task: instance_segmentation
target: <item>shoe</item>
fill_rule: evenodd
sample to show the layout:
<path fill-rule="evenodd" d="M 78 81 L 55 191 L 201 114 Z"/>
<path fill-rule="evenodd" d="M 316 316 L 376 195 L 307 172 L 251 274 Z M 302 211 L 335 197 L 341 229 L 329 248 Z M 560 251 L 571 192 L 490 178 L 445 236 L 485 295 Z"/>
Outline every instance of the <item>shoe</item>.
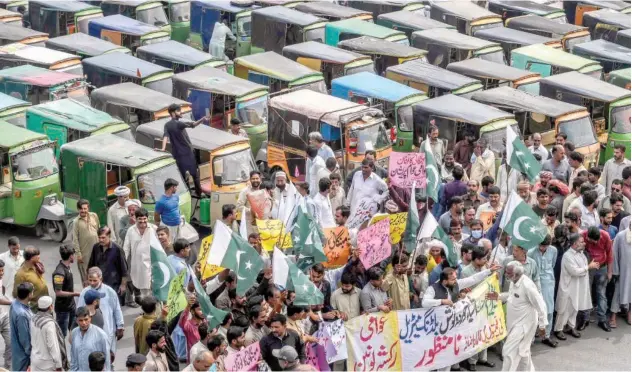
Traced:
<path fill-rule="evenodd" d="M 603 329 L 603 330 L 607 332 L 611 332 L 612 330 L 610 326 L 609 326 L 607 322 L 603 321 L 599 321 L 598 324 L 599 327 Z"/>
<path fill-rule="evenodd" d="M 461 368 L 458 366 L 452 366 L 450 369 L 450 371 L 461 371 Z"/>
<path fill-rule="evenodd" d="M 581 333 L 574 329 L 572 329 L 570 333 L 571 336 L 575 338 L 581 338 Z"/>
<path fill-rule="evenodd" d="M 476 364 L 472 364 L 468 363 L 466 368 L 467 368 L 468 371 L 477 371 L 476 366 Z"/>
<path fill-rule="evenodd" d="M 478 360 L 477 365 L 480 365 L 485 366 L 489 368 L 493 368 L 495 367 L 495 363 L 488 361 L 479 361 Z"/>
<path fill-rule="evenodd" d="M 546 338 L 542 340 L 542 343 L 550 347 L 555 348 L 557 347 L 558 343 L 555 341 L 554 341 L 549 338 Z"/>
<path fill-rule="evenodd" d="M 563 340 L 563 341 L 567 340 L 567 338 L 562 331 L 557 331 L 553 333 L 559 340 Z"/>
<path fill-rule="evenodd" d="M 590 323 L 590 322 L 591 321 L 588 320 L 584 321 L 581 325 L 580 324 L 577 328 L 578 331 L 582 331 L 586 329 Z"/>

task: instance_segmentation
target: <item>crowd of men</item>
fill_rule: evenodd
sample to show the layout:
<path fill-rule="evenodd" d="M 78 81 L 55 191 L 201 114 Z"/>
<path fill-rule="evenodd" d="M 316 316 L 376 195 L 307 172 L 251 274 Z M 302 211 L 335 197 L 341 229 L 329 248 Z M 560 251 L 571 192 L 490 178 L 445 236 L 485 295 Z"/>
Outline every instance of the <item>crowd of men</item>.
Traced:
<path fill-rule="evenodd" d="M 392 256 L 372 267 L 363 267 L 356 242 L 358 229 L 350 229 L 352 252 L 346 265 L 336 269 L 325 269 L 321 262 L 306 269 L 310 279 L 325 297 L 322 305 L 300 306 L 293 304 L 294 293 L 272 284 L 273 268 L 267 265 L 258 276 L 256 285 L 243 296 L 237 294 L 238 277 L 227 269 L 202 283 L 214 307 L 229 312 L 218 327 L 212 328 L 188 279 L 185 309 L 168 322 L 169 306 L 157 300 L 152 291 L 150 244 L 154 237 L 159 241 L 176 273 L 188 270 L 202 280 L 193 244 L 181 237 L 177 187 L 186 187 L 171 179 L 164 180 L 165 192 L 156 205 L 153 222 L 138 200 L 130 199 L 127 187 L 116 188 L 117 202 L 110 207 L 106 221 L 100 221 L 85 199 L 78 202 L 79 215 L 73 223 L 72 242 L 59 248 L 60 261 L 53 273 L 45 273 L 37 247 L 21 247 L 17 237 L 8 240 L 8 251 L 0 255 L 0 273 L 3 295 L 0 299 L 0 329 L 5 345 L 5 368 L 15 371 L 38 370 L 111 370 L 118 341 L 124 336 L 123 305 L 143 311 L 134 322 L 135 352 L 125 360 L 128 370 L 165 371 L 182 370 L 189 371 L 225 370 L 227 357 L 254 343 L 260 344 L 261 360 L 272 370 L 315 370 L 306 363 L 306 344 L 318 342 L 314 334 L 322 321 L 349 320 L 363 314 L 453 305 L 464 298 L 463 292 L 498 271 L 501 278 L 501 293 L 490 293 L 489 298 L 508 301 L 507 322 L 508 337 L 498 349 L 506 370 L 522 369 L 531 364 L 529 350 L 535 333 L 541 342 L 553 348 L 569 336 L 579 338 L 592 321 L 606 332 L 630 322 L 630 161 L 624 157 L 625 146 L 615 145 L 614 156 L 601 167 L 584 168 L 584 156 L 561 133 L 550 151 L 543 147 L 539 134 L 525 140 L 527 147 L 543 165 L 537 182 L 530 184 L 522 174 L 495 164 L 497 156 L 482 141 L 469 134 L 450 150 L 436 127 L 431 127 L 427 140 L 442 177 L 437 200 L 424 196 L 423 188 L 414 193 L 389 183 L 388 171 L 376 164 L 375 151 L 367 151 L 361 165 L 343 177 L 334 153 L 318 132 L 310 134 L 305 182 L 293 183 L 285 172 L 279 171 L 267 177 L 254 169 L 249 175 L 249 186 L 242 191 L 235 205 L 222 205 L 222 222 L 238 234 L 246 227 L 248 243 L 269 263 L 271 253 L 264 249 L 250 209 L 249 194 L 265 189 L 270 200 L 264 218 L 279 220 L 290 226 L 297 207 L 302 204 L 322 229 L 346 225 L 364 199 L 370 197 L 382 213 L 409 212 L 412 197 L 421 221 L 430 212 L 461 254 L 458 265 L 449 265 L 445 243 L 435 239 L 421 239 L 413 253 L 394 248 Z M 510 234 L 498 228 L 506 200 L 513 191 L 540 217 L 549 234 L 535 247 L 525 247 L 513 242 Z M 188 139 L 180 136 L 190 124 L 178 125 L 178 113 L 172 112 L 173 122 L 166 131 L 174 148 L 186 149 Z M 478 366 L 494 367 L 485 350 L 447 369 L 475 371 Z M 347 370 L 345 360 L 331 364 L 332 370 Z M 76 264 L 81 277 L 73 278 L 72 266 Z M 246 210 L 240 222 L 236 219 L 240 210 Z M 490 222 L 480 220 L 493 211 Z M 51 280 L 54 293 L 49 293 L 47 281 Z M 75 279 L 83 289 L 77 293 Z M 185 161 L 186 170 L 195 168 Z"/>

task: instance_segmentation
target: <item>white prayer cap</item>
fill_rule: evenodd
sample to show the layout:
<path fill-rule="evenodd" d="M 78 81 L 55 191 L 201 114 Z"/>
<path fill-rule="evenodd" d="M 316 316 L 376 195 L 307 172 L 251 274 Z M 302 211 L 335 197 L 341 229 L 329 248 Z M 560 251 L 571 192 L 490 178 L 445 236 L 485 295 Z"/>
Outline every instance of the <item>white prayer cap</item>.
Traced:
<path fill-rule="evenodd" d="M 39 298 L 38 303 L 38 309 L 48 309 L 53 303 L 53 301 L 51 297 L 49 296 L 43 296 Z"/>
<path fill-rule="evenodd" d="M 447 249 L 446 245 L 441 241 L 436 239 L 432 239 L 432 240 L 428 242 L 428 247 L 439 247 L 445 250 L 444 251 L 448 250 Z"/>
<path fill-rule="evenodd" d="M 142 206 L 140 201 L 137 199 L 130 199 L 126 201 L 125 206 L 127 208 L 132 205 L 136 205 L 139 209 Z"/>
<path fill-rule="evenodd" d="M 279 171 L 275 173 L 275 179 L 280 178 L 287 179 L 287 176 L 284 171 Z"/>
<path fill-rule="evenodd" d="M 125 197 L 129 196 L 130 192 L 130 190 L 128 187 L 124 186 L 119 186 L 114 190 L 114 194 L 118 197 Z"/>

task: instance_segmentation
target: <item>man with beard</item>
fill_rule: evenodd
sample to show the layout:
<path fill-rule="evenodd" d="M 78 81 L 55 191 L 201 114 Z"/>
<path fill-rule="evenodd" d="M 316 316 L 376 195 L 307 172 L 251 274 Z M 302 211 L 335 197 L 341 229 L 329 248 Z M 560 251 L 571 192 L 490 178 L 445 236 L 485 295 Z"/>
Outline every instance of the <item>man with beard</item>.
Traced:
<path fill-rule="evenodd" d="M 463 168 L 463 166 L 455 161 L 454 157 L 454 153 L 452 150 L 448 150 L 444 156 L 443 163 L 440 170 L 440 175 L 444 183 L 445 182 L 450 182 L 455 179 L 452 174 L 453 170 L 458 167 Z M 467 182 L 469 177 L 465 173 L 465 171 L 463 176 L 462 181 Z"/>
<path fill-rule="evenodd" d="M 189 353 L 193 345 L 200 341 L 200 336 L 197 327 L 202 323 L 207 322 L 195 295 L 190 295 L 187 300 L 187 304 L 180 317 L 179 324 L 183 331 L 187 342 L 187 360 L 189 360 Z"/>
<path fill-rule="evenodd" d="M 120 304 L 124 303 L 127 284 L 128 269 L 126 260 L 122 248 L 111 239 L 112 232 L 108 226 L 104 226 L 98 229 L 98 236 L 99 242 L 93 246 L 92 252 L 87 268 L 99 267 L 103 273 L 104 277 L 103 282 L 118 292 Z"/>
<path fill-rule="evenodd" d="M 369 160 L 366 157 L 361 164 L 361 171 L 356 173 L 353 178 L 347 197 L 347 199 L 351 209 L 351 214 L 354 215 L 356 209 L 363 199 L 369 199 L 375 203 L 380 203 L 386 199 L 389 195 L 388 191 L 388 187 L 383 179 L 373 172 L 373 161 Z"/>
<path fill-rule="evenodd" d="M 238 295 L 235 288 L 228 289 L 228 294 L 230 301 L 230 311 L 232 315 L 232 319 L 233 325 L 243 327 L 247 327 L 249 323 L 249 319 L 248 314 L 246 309 L 247 297 Z"/>
<path fill-rule="evenodd" d="M 148 222 L 148 210 L 141 208 L 135 212 L 136 224 L 129 229 L 124 244 L 123 249 L 130 268 L 130 276 L 137 302 L 142 298 L 146 297 L 152 294 L 151 283 L 151 261 L 150 248 L 151 235 L 156 233 L 155 227 Z"/>
<path fill-rule="evenodd" d="M 447 211 L 441 215 L 438 221 L 439 225 L 443 229 L 446 234 L 450 234 L 450 221 L 455 220 L 461 221 L 462 217 L 464 202 L 463 204 L 463 199 L 459 196 L 454 196 L 449 199 L 447 205 L 448 211 Z"/>
<path fill-rule="evenodd" d="M 112 233 L 111 235 L 112 241 L 119 244 L 123 244 L 123 240 L 119 238 L 117 234 L 120 229 L 121 218 L 127 215 L 127 210 L 125 205 L 131 191 L 127 186 L 118 186 L 114 191 L 114 193 L 117 197 L 117 202 L 112 205 L 108 210 L 107 217 L 107 225 Z"/>
<path fill-rule="evenodd" d="M 111 358 L 114 354 L 110 347 L 110 343 L 108 337 L 102 329 L 91 324 L 91 318 L 88 309 L 84 307 L 79 307 L 76 312 L 76 318 L 78 326 L 72 330 L 70 340 L 71 347 L 70 358 L 70 371 L 89 371 L 89 355 L 93 352 L 102 352 L 105 356 L 107 367 L 111 366 Z"/>
<path fill-rule="evenodd" d="M 277 171 L 274 176 L 275 183 L 274 196 L 274 203 L 272 211 L 272 218 L 274 219 L 281 220 L 288 227 L 290 217 L 294 208 L 295 207 L 298 195 L 297 191 L 294 185 L 288 182 L 286 173 L 283 171 Z"/>
<path fill-rule="evenodd" d="M 118 237 L 120 241 L 120 246 L 124 243 L 127 231 L 132 226 L 136 224 L 135 215 L 135 211 L 141 208 L 140 200 L 136 199 L 128 199 L 125 203 L 127 214 L 121 218 L 119 225 Z"/>
<path fill-rule="evenodd" d="M 165 354 L 169 368 L 168 371 L 175 371 L 179 370 L 179 362 L 178 357 L 172 338 L 169 333 L 168 326 L 166 320 L 162 319 L 157 319 L 150 325 L 150 331 L 155 330 L 159 331 L 164 334 L 165 338 L 164 354 Z"/>
<path fill-rule="evenodd" d="M 365 285 L 360 294 L 360 299 L 363 311 L 366 313 L 382 312 L 387 313 L 391 310 L 392 302 L 388 297 L 387 293 L 381 288 L 384 274 L 382 269 L 376 266 L 373 266 L 367 272 L 367 277 L 369 282 Z M 418 256 L 421 257 L 425 258 L 425 256 Z M 425 272 L 425 266 L 423 271 Z"/>
<path fill-rule="evenodd" d="M 124 334 L 124 322 L 118 296 L 114 289 L 103 283 L 102 271 L 97 267 L 93 267 L 88 270 L 88 280 L 89 286 L 82 291 L 78 301 L 78 306 L 82 307 L 86 305 L 88 299 L 86 295 L 91 289 L 101 293 L 101 299 L 99 302 L 99 306 L 103 314 L 103 329 L 106 334 L 111 345 L 111 350 L 116 353 L 116 341 L 121 339 Z"/>
<path fill-rule="evenodd" d="M 355 279 L 350 272 L 345 272 L 341 278 L 341 286 L 331 294 L 331 305 L 334 310 L 337 311 L 338 317 L 345 321 L 349 320 L 358 316 L 361 314 L 360 297 L 360 290 L 355 285 Z"/>
<path fill-rule="evenodd" d="M 244 328 L 236 326 L 231 326 L 227 332 L 227 338 L 228 346 L 226 349 L 225 353 L 221 356 L 217 362 L 219 371 L 227 371 L 225 364 L 226 359 L 229 355 L 239 353 L 244 347 L 245 337 Z"/>
<path fill-rule="evenodd" d="M 304 348 L 304 345 L 298 333 L 292 330 L 287 328 L 287 317 L 281 314 L 276 314 L 271 318 L 270 323 L 271 333 L 264 337 L 260 342 L 261 358 L 267 363 L 271 370 L 276 371 L 282 370 L 277 358 L 273 355 L 272 351 L 280 349 L 284 346 L 292 346 L 296 351 L 302 364 L 306 359 Z"/>
<path fill-rule="evenodd" d="M 15 275 L 13 291 L 13 298 L 17 297 L 17 290 L 20 284 L 27 282 L 32 284 L 34 288 L 33 295 L 29 304 L 32 310 L 37 310 L 37 301 L 40 297 L 49 295 L 48 287 L 43 275 L 44 273 L 44 266 L 40 259 L 40 250 L 32 246 L 27 246 L 24 252 L 24 257 L 25 261 Z"/>
<path fill-rule="evenodd" d="M 165 352 L 166 342 L 166 338 L 163 332 L 156 330 L 150 330 L 146 337 L 146 341 L 150 348 L 145 365 L 144 371 L 155 371 L 166 372 L 170 370 Z"/>
<path fill-rule="evenodd" d="M 194 179 L 196 194 L 202 196 L 202 191 L 197 163 L 191 141 L 186 130 L 188 128 L 193 128 L 197 126 L 205 120 L 210 120 L 209 116 L 204 117 L 194 122 L 185 122 L 180 120 L 182 117 L 180 106 L 174 103 L 168 107 L 168 112 L 171 118 L 164 126 L 164 132 L 161 151 L 165 151 L 168 139 L 171 146 L 171 151 L 183 179 L 188 186 L 186 173 L 188 172 Z"/>
<path fill-rule="evenodd" d="M 452 172 L 452 176 L 453 180 L 447 183 L 444 188 L 443 193 L 443 199 L 442 203 L 447 209 L 446 202 L 447 201 L 456 196 L 462 196 L 466 195 L 468 191 L 468 187 L 466 183 L 462 181 L 464 174 L 463 168 L 459 167 L 455 167 Z"/>
<path fill-rule="evenodd" d="M 463 197 L 464 207 L 472 207 L 476 209 L 482 204 L 487 201 L 481 198 L 479 194 L 479 182 L 475 180 L 469 180 L 467 183 L 467 194 Z"/>
<path fill-rule="evenodd" d="M 341 186 L 341 181 L 342 179 L 340 174 L 336 173 L 329 174 L 329 179 L 331 182 L 331 186 L 330 191 L 328 196 L 331 204 L 332 213 L 335 213 L 336 209 L 346 203 L 346 194 L 344 190 Z"/>
<path fill-rule="evenodd" d="M 454 148 L 454 157 L 456 162 L 464 166 L 464 170 L 469 173 L 471 166 L 471 158 L 474 151 L 475 136 L 469 132 L 464 135 L 466 136 L 461 141 L 457 142 Z"/>
<path fill-rule="evenodd" d="M 38 301 L 38 311 L 31 319 L 33 325 L 30 330 L 32 343 L 31 356 L 31 370 L 36 371 L 67 370 L 69 369 L 64 338 L 60 329 L 53 317 L 53 301 L 51 297 L 47 296 L 43 296 Z"/>
<path fill-rule="evenodd" d="M 88 200 L 84 199 L 80 199 L 77 203 L 78 215 L 74 220 L 72 232 L 72 240 L 74 249 L 77 256 L 77 265 L 80 275 L 81 280 L 85 287 L 87 265 L 89 261 L 93 246 L 98 242 L 98 238 L 97 231 L 100 225 L 98 216 L 95 212 L 90 212 L 90 204 Z"/>
<path fill-rule="evenodd" d="M 245 336 L 245 346 L 258 342 L 265 336 L 270 333 L 269 329 L 265 324 L 267 317 L 266 311 L 260 305 L 256 305 L 250 308 L 249 315 L 250 325 L 247 330 Z"/>
<path fill-rule="evenodd" d="M 241 191 L 238 197 L 236 207 L 238 211 L 242 211 L 245 207 L 245 216 L 242 212 L 241 223 L 246 223 L 248 233 L 253 232 L 253 225 L 252 227 L 253 217 L 250 208 L 251 207 L 248 195 L 254 192 L 261 190 L 261 173 L 256 170 L 252 170 L 249 175 L 249 182 L 248 186 Z M 231 227 L 230 225 L 227 226 Z"/>

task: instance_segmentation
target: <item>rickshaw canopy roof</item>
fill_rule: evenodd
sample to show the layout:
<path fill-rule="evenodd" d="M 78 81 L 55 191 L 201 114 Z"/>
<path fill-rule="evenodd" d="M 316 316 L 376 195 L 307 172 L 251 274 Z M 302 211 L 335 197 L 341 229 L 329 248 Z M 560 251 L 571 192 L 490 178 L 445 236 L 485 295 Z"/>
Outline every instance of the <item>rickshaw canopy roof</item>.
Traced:
<path fill-rule="evenodd" d="M 441 44 L 451 48 L 467 50 L 477 50 L 488 47 L 499 46 L 499 44 L 494 42 L 463 34 L 460 33 L 455 30 L 443 28 L 437 28 L 433 29 L 418 31 L 412 33 L 411 42 L 418 38 L 424 39 L 433 44 Z"/>
<path fill-rule="evenodd" d="M 316 75 L 322 76 L 322 73 L 313 70 L 299 63 L 293 61 L 274 52 L 270 51 L 270 52 L 259 53 L 237 58 L 235 60 L 236 63 L 251 69 L 257 70 L 283 81 L 292 82 L 304 77 Z"/>
<path fill-rule="evenodd" d="M 49 35 L 46 33 L 15 25 L 0 22 L 0 39 L 9 41 L 14 42 L 18 42 L 26 39 L 31 38 L 47 37 Z"/>
<path fill-rule="evenodd" d="M 364 3 L 381 4 L 387 5 L 390 6 L 402 6 L 402 7 L 413 4 L 419 4 L 423 5 L 424 1 L 418 0 L 363 0 Z"/>
<path fill-rule="evenodd" d="M 460 18 L 472 21 L 475 20 L 487 18 L 501 18 L 500 15 L 493 13 L 471 1 L 434 1 L 431 6 L 445 13 L 454 15 Z"/>
<path fill-rule="evenodd" d="M 569 92 L 587 98 L 607 102 L 612 102 L 625 97 L 630 97 L 630 90 L 625 89 L 617 86 L 575 71 L 571 71 L 565 73 L 551 76 L 540 80 L 541 89 L 548 86 L 559 90 Z"/>
<path fill-rule="evenodd" d="M 519 54 L 545 62 L 553 65 L 566 67 L 572 70 L 577 70 L 592 65 L 599 65 L 599 62 L 585 58 L 557 49 L 541 44 L 532 44 L 534 45 L 525 46 L 512 50 L 512 54 Z"/>
<path fill-rule="evenodd" d="M 154 3 L 159 3 L 162 1 L 158 0 L 106 0 L 102 2 L 104 3 L 115 4 L 127 6 L 137 7 L 145 4 Z"/>
<path fill-rule="evenodd" d="M 452 90 L 475 84 L 480 84 L 479 80 L 468 77 L 419 60 L 413 60 L 401 64 L 388 67 L 386 71 L 390 71 L 407 77 L 411 79 L 423 82 L 427 85 L 444 89 Z"/>
<path fill-rule="evenodd" d="M 136 36 L 141 36 L 149 33 L 161 31 L 161 29 L 155 26 L 145 23 L 136 20 L 119 14 L 117 14 L 99 18 L 91 19 L 88 26 L 90 34 L 100 34 L 101 29 L 112 30 Z"/>
<path fill-rule="evenodd" d="M 195 0 L 191 2 L 192 6 L 198 6 L 202 8 L 207 8 L 214 9 L 230 13 L 238 13 L 258 8 L 259 7 L 253 4 L 244 6 L 240 6 L 234 5 L 232 1 L 226 1 L 204 0 Z"/>
<path fill-rule="evenodd" d="M 19 43 L 5 45 L 0 47 L 0 54 L 1 58 L 6 60 L 21 61 L 45 64 L 50 65 L 79 58 L 78 56 L 64 52 L 50 49 L 43 47 L 30 45 Z"/>
<path fill-rule="evenodd" d="M 351 18 L 328 23 L 327 22 L 326 29 L 334 29 L 339 30 L 340 33 L 346 33 L 357 34 L 382 39 L 399 34 L 403 34 L 403 32 L 362 20 L 355 18 Z"/>
<path fill-rule="evenodd" d="M 612 10 L 622 11 L 626 9 L 630 8 L 630 4 L 623 1 L 609 0 L 606 1 L 602 0 L 582 0 L 577 3 L 595 6 L 601 8 L 614 9 Z"/>
<path fill-rule="evenodd" d="M 348 97 L 352 93 L 368 97 L 372 97 L 389 102 L 396 103 L 406 98 L 417 95 L 421 96 L 425 94 L 418 90 L 384 77 L 366 71 L 350 75 L 343 76 L 332 80 L 331 85 L 331 94 L 336 97 Z"/>
<path fill-rule="evenodd" d="M 585 107 L 568 103 L 542 96 L 532 94 L 513 88 L 504 86 L 474 93 L 471 98 L 475 101 L 492 106 L 501 106 L 516 110 L 539 113 L 556 118 L 562 115 L 575 112 L 586 111 Z"/>
<path fill-rule="evenodd" d="M 192 146 L 196 149 L 206 151 L 213 151 L 226 145 L 244 143 L 249 143 L 249 139 L 231 134 L 226 131 L 218 129 L 205 125 L 199 125 L 194 128 L 187 128 L 186 130 L 191 141 Z M 171 118 L 164 118 L 137 126 L 136 133 L 144 133 L 158 139 L 162 140 L 164 133 L 164 126 Z"/>
<path fill-rule="evenodd" d="M 45 8 L 54 10 L 62 12 L 69 12 L 73 13 L 82 11 L 87 10 L 100 10 L 100 8 L 96 6 L 86 3 L 78 1 L 69 1 L 65 0 L 63 1 L 53 0 L 55 1 L 47 0 L 30 0 L 29 3 L 35 3 Z"/>
<path fill-rule="evenodd" d="M 446 68 L 447 70 L 452 71 L 469 76 L 474 76 L 502 80 L 513 81 L 532 76 L 540 76 L 540 74 L 520 69 L 502 64 L 481 59 L 482 58 L 474 58 L 448 64 Z"/>
<path fill-rule="evenodd" d="M 70 34 L 49 39 L 45 42 L 47 47 L 63 49 L 63 50 L 74 51 L 78 53 L 89 57 L 96 56 L 107 53 L 111 51 L 119 51 L 123 53 L 131 53 L 128 49 L 124 47 L 99 38 L 80 32 Z"/>
<path fill-rule="evenodd" d="M 630 40 L 632 33 L 632 29 L 627 29 L 625 30 L 621 30 L 617 32 L 617 39 L 619 36 L 620 35 L 624 37 L 627 37 L 628 40 Z"/>
<path fill-rule="evenodd" d="M 397 12 L 386 13 L 378 15 L 378 20 L 385 20 L 416 30 L 423 30 L 437 28 L 447 28 L 454 29 L 455 27 L 451 25 L 405 10 L 395 11 Z"/>
<path fill-rule="evenodd" d="M 100 160 L 108 163 L 115 164 L 130 168 L 136 168 L 157 160 L 171 158 L 171 154 L 157 151 L 147 147 L 111 134 L 100 134 L 102 135 L 91 136 L 64 144 L 61 148 L 61 152 L 72 152 L 75 156 L 90 159 Z"/>
<path fill-rule="evenodd" d="M 178 42 L 174 40 L 169 40 L 163 42 L 150 44 L 139 47 L 136 51 L 136 54 L 143 53 L 160 57 L 172 62 L 185 65 L 196 66 L 203 63 L 218 60 L 210 54 L 197 49 L 183 43 Z"/>
<path fill-rule="evenodd" d="M 110 53 L 83 59 L 82 63 L 88 66 L 92 66 L 123 76 L 142 79 L 161 73 L 173 71 L 171 69 L 155 64 L 146 61 L 128 54 L 116 53 Z"/>
<path fill-rule="evenodd" d="M 346 48 L 363 54 L 374 55 L 382 55 L 400 58 L 422 57 L 429 53 L 425 50 L 416 48 L 406 45 L 366 36 L 345 40 L 338 43 L 338 47 Z"/>
<path fill-rule="evenodd" d="M 221 70 L 207 66 L 176 74 L 172 78 L 174 86 L 183 86 L 183 90 L 190 88 L 210 91 L 214 93 L 238 97 L 258 91 L 268 91 L 268 87 L 240 78 Z"/>
<path fill-rule="evenodd" d="M 55 86 L 60 84 L 72 82 L 78 80 L 83 80 L 82 76 L 71 74 L 64 72 L 54 71 L 30 65 L 24 65 L 11 68 L 0 70 L 0 81 L 15 81 L 36 86 L 49 87 Z"/>
<path fill-rule="evenodd" d="M 601 39 L 591 41 L 575 45 L 573 48 L 573 53 L 584 56 L 594 57 L 607 60 L 615 61 L 626 64 L 630 64 L 632 57 L 630 49 L 612 42 Z"/>
<path fill-rule="evenodd" d="M 557 8 L 543 3 L 539 3 L 534 1 L 527 1 L 489 0 L 488 3 L 499 5 L 507 8 L 525 13 L 538 15 L 543 16 L 559 12 L 562 13 L 564 9 Z"/>
<path fill-rule="evenodd" d="M 572 32 L 586 30 L 586 27 L 576 25 L 568 23 L 560 23 L 555 20 L 536 15 L 531 14 L 527 15 L 509 18 L 506 23 L 506 27 L 517 29 L 525 30 L 529 32 L 541 32 L 550 33 L 563 36 Z"/>
<path fill-rule="evenodd" d="M 30 103 L 14 97 L 10 95 L 2 93 L 0 93 L 0 110 L 4 110 L 16 107 L 25 106 L 30 106 Z"/>
<path fill-rule="evenodd" d="M 8 150 L 13 148 L 36 140 L 40 140 L 45 142 L 49 142 L 47 137 L 45 134 L 34 132 L 18 126 L 9 123 L 5 121 L 0 120 L 0 131 L 2 131 L 2 136 L 0 136 L 0 148 L 6 149 Z"/>
<path fill-rule="evenodd" d="M 260 16 L 269 19 L 282 23 L 300 25 L 298 26 L 305 27 L 320 22 L 325 22 L 326 20 L 308 13 L 304 13 L 284 6 L 272 6 L 270 7 L 260 8 L 252 11 L 252 15 L 253 19 Z"/>
<path fill-rule="evenodd" d="M 6 9 L 0 8 L 0 18 L 17 17 L 22 17 L 22 14 L 18 13 L 19 12 L 14 12 Z"/>
<path fill-rule="evenodd" d="M 365 59 L 371 59 L 368 56 L 351 51 L 339 48 L 315 41 L 309 41 L 290 45 L 283 47 L 283 55 L 286 56 L 291 55 L 299 57 L 304 57 L 321 60 L 324 62 L 328 62 L 338 64 L 344 64 L 358 60 Z"/>
<path fill-rule="evenodd" d="M 60 123 L 69 128 L 86 132 L 90 132 L 107 124 L 116 123 L 123 123 L 118 119 L 114 118 L 108 114 L 76 100 L 67 98 L 65 99 L 56 100 L 33 106 L 27 109 L 27 114 L 36 114 L 40 116 L 56 119 Z"/>
<path fill-rule="evenodd" d="M 483 29 L 475 33 L 476 37 L 503 43 L 515 43 L 520 45 L 543 44 L 556 41 L 556 39 L 506 27 L 496 27 L 494 28 Z"/>
<path fill-rule="evenodd" d="M 298 4 L 293 8 L 299 11 L 312 14 L 318 17 L 328 18 L 330 17 L 340 19 L 344 19 L 366 15 L 372 16 L 371 12 L 360 10 L 350 7 L 324 1 L 319 1 L 317 2 L 306 2 Z"/>
<path fill-rule="evenodd" d="M 299 113 L 311 119 L 321 121 L 335 127 L 340 127 L 341 116 L 362 111 L 366 111 L 367 115 L 378 116 L 384 116 L 380 110 L 370 108 L 356 103 L 332 96 L 305 89 L 302 89 L 271 98 L 268 103 L 271 108 Z"/>
<path fill-rule="evenodd" d="M 595 25 L 599 23 L 604 23 L 608 25 L 613 25 L 618 26 L 622 28 L 629 29 L 631 26 L 630 14 L 626 14 L 606 8 L 607 9 L 602 9 L 585 13 L 584 14 L 583 22 L 585 26 L 590 26 Z"/>
<path fill-rule="evenodd" d="M 614 70 L 609 73 L 609 76 L 617 76 L 624 79 L 631 80 L 632 74 L 632 69 L 630 68 L 626 68 L 624 69 Z"/>
<path fill-rule="evenodd" d="M 189 103 L 171 96 L 139 85 L 129 82 L 118 84 L 98 88 L 92 91 L 91 96 L 92 101 L 99 101 L 110 104 L 129 107 L 136 107 L 144 111 L 155 112 L 165 109 L 170 105 L 174 103 L 180 105 L 189 105 Z"/>
<path fill-rule="evenodd" d="M 419 102 L 414 105 L 415 109 L 420 109 L 434 115 L 449 118 L 479 126 L 481 126 L 495 121 L 507 119 L 514 119 L 514 115 L 512 114 L 484 104 L 462 97 L 451 94 L 438 97 Z"/>

